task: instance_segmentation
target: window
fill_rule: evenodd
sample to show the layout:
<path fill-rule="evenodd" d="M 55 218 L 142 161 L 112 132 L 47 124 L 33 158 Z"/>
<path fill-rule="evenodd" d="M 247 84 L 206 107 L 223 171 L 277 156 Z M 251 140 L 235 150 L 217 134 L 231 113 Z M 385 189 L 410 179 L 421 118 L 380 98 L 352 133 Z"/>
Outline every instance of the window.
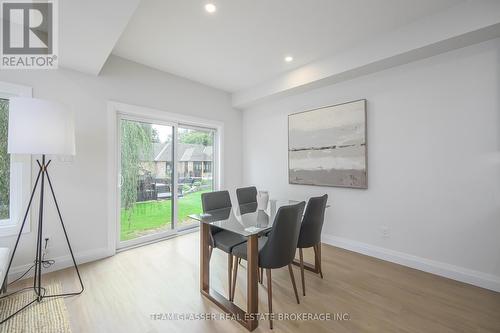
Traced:
<path fill-rule="evenodd" d="M 209 161 L 205 161 L 203 165 L 203 169 L 204 173 L 208 173 L 211 172 L 211 162 Z"/>
<path fill-rule="evenodd" d="M 24 155 L 12 155 L 8 154 L 8 130 L 9 98 L 16 96 L 20 96 L 31 97 L 31 88 L 0 82 L 0 236 L 6 236 L 18 233 L 18 225 L 23 217 L 31 187 L 31 160 L 30 156 Z M 24 231 L 29 231 L 29 223 L 26 223 Z"/>

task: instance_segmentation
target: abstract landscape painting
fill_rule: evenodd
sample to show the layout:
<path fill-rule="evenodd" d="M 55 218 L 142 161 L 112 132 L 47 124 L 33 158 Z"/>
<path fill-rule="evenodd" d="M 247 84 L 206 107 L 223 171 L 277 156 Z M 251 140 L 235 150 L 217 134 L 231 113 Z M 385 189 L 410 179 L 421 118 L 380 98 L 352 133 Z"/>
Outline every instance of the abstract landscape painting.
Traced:
<path fill-rule="evenodd" d="M 367 157 L 366 134 L 366 99 L 289 115 L 288 119 L 289 141 L 288 153 L 289 159 L 289 183 L 326 186 L 333 186 L 357 188 L 367 188 Z"/>

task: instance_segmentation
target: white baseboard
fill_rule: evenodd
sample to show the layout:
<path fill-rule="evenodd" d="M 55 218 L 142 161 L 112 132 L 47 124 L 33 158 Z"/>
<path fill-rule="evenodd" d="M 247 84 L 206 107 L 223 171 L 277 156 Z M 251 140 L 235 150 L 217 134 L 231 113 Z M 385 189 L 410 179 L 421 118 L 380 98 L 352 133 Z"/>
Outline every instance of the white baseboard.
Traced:
<path fill-rule="evenodd" d="M 485 273 L 449 264 L 427 259 L 401 252 L 388 249 L 349 239 L 323 234 L 322 239 L 323 243 L 391 262 L 437 275 L 484 288 L 498 292 L 500 292 L 500 277 Z M 108 257 L 113 254 L 108 248 L 102 248 L 100 249 L 90 250 L 75 254 L 78 265 Z M 70 254 L 62 257 L 53 258 L 56 263 L 47 269 L 44 269 L 44 273 L 55 271 L 72 266 L 72 262 Z M 13 281 L 26 271 L 32 265 L 30 264 L 12 267 L 9 273 L 9 281 Z"/>
<path fill-rule="evenodd" d="M 344 238 L 323 234 L 322 241 L 327 244 L 366 255 L 405 266 L 430 273 L 466 283 L 498 292 L 500 292 L 500 277 L 485 273 L 449 264 L 431 260 L 408 254 Z"/>
<path fill-rule="evenodd" d="M 107 248 L 100 248 L 86 251 L 79 253 L 75 253 L 75 259 L 78 265 L 89 262 L 98 260 L 110 256 L 109 249 Z M 48 258 L 56 261 L 53 265 L 46 269 L 42 269 L 42 274 L 59 270 L 69 267 L 71 267 L 73 264 L 70 254 L 54 258 Z M 12 281 L 18 278 L 29 269 L 32 264 L 27 264 L 18 266 L 11 268 L 9 272 L 8 281 Z M 32 271 L 28 274 L 27 274 L 25 278 L 33 276 Z"/>

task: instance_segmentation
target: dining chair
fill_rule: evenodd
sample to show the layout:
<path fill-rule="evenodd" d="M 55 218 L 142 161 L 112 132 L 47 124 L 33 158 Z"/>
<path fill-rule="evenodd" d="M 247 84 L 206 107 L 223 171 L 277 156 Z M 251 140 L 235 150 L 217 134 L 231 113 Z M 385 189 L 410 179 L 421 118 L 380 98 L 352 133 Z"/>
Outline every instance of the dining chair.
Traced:
<path fill-rule="evenodd" d="M 234 247 L 239 244 L 246 243 L 247 239 L 240 235 L 214 226 L 210 226 L 209 253 L 209 261 L 212 254 L 213 248 L 217 248 L 228 254 L 228 292 L 229 298 L 231 301 L 231 275 L 233 263 L 233 256 L 231 252 Z M 201 194 L 202 208 L 204 213 L 208 213 L 211 211 L 219 211 L 225 209 L 230 210 L 231 206 L 230 196 L 228 191 L 217 191 L 215 192 L 209 192 Z"/>
<path fill-rule="evenodd" d="M 288 266 L 290 276 L 297 303 L 300 304 L 294 276 L 292 268 L 292 263 L 294 259 L 300 230 L 301 218 L 305 206 L 305 202 L 301 202 L 297 204 L 280 207 L 276 215 L 271 232 L 265 237 L 258 238 L 258 250 L 259 254 L 258 261 L 258 267 L 266 269 L 268 296 L 269 313 L 272 314 L 272 288 L 271 269 L 276 269 Z M 236 246 L 232 250 L 232 254 L 237 258 L 247 259 L 247 244 L 241 244 Z M 238 265 L 235 265 L 233 270 L 232 297 L 234 299 L 237 271 Z M 272 316 L 270 316 L 270 328 L 273 328 Z"/>
<path fill-rule="evenodd" d="M 323 274 L 321 264 L 321 234 L 328 195 L 326 194 L 320 197 L 313 197 L 309 199 L 302 221 L 297 247 L 299 250 L 299 259 L 300 263 L 301 277 L 303 296 L 305 296 L 304 261 L 303 260 L 303 249 L 312 247 L 314 251 L 316 267 L 317 267 L 321 278 L 323 278 Z"/>
<path fill-rule="evenodd" d="M 257 191 L 256 187 L 252 186 L 250 187 L 238 188 L 236 191 L 237 198 L 239 206 L 240 205 L 242 205 L 252 203 L 257 203 Z"/>
<path fill-rule="evenodd" d="M 255 211 L 257 208 L 257 190 L 255 186 L 249 186 L 251 187 L 237 188 L 236 191 L 237 199 L 240 206 L 240 211 L 243 215 L 248 212 Z M 241 262 L 241 258 L 238 259 L 238 264 L 242 263 Z"/>

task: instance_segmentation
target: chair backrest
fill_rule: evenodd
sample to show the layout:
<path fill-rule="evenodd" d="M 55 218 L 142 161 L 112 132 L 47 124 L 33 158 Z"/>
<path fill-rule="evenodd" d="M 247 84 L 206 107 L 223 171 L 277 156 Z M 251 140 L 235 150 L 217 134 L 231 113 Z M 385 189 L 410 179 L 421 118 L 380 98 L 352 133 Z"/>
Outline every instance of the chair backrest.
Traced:
<path fill-rule="evenodd" d="M 231 208 L 231 201 L 229 193 L 226 189 L 222 191 L 218 191 L 212 192 L 202 193 L 201 197 L 202 205 L 203 212 L 206 213 L 210 211 L 223 209 L 227 209 Z M 212 236 L 215 234 L 224 230 L 215 226 L 210 226 L 210 232 Z M 213 238 L 211 236 L 210 241 L 210 245 L 213 246 L 215 245 Z"/>
<path fill-rule="evenodd" d="M 226 190 L 222 191 L 218 191 L 212 192 L 202 193 L 201 197 L 202 205 L 203 212 L 205 213 L 209 211 L 214 210 L 226 208 L 231 208 L 231 202 L 229 192 Z"/>
<path fill-rule="evenodd" d="M 302 222 L 299 238 L 298 245 L 299 248 L 306 248 L 311 247 L 317 244 L 321 241 L 321 234 L 328 195 L 326 194 L 320 197 L 313 197 L 309 199 Z"/>
<path fill-rule="evenodd" d="M 249 203 L 240 205 L 239 204 L 240 214 L 245 215 L 243 214 L 253 213 L 257 211 L 258 205 L 256 202 L 251 202 L 253 203 Z"/>
<path fill-rule="evenodd" d="M 237 198 L 239 205 L 250 203 L 257 202 L 257 191 L 256 187 L 252 186 L 253 187 L 238 188 L 236 191 Z"/>
<path fill-rule="evenodd" d="M 301 202 L 297 204 L 280 207 L 276 215 L 272 229 L 268 236 L 268 240 L 262 249 L 259 254 L 259 266 L 265 268 L 280 268 L 292 263 L 295 256 L 299 234 L 302 214 L 305 206 L 305 202 Z"/>

